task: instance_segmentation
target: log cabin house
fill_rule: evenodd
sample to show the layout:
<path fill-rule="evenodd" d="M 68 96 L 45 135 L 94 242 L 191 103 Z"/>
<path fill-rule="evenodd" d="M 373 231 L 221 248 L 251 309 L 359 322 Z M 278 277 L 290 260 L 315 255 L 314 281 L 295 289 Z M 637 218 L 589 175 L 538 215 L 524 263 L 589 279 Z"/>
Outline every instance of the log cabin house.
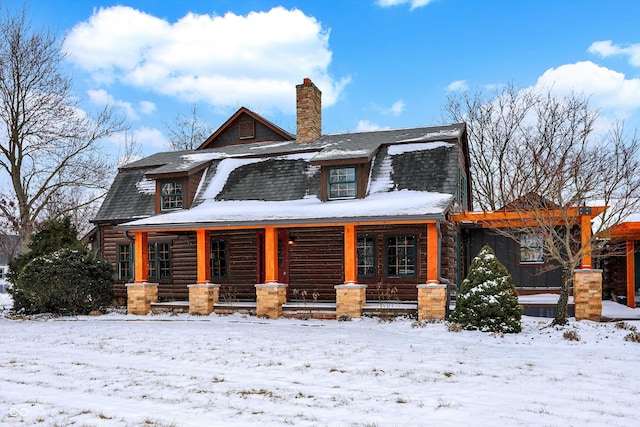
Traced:
<path fill-rule="evenodd" d="M 117 300 L 127 301 L 129 313 L 146 313 L 153 301 L 188 301 L 190 313 L 209 313 L 231 303 L 256 307 L 256 313 L 278 318 L 288 303 L 334 304 L 334 316 L 359 316 L 368 302 L 386 301 L 412 304 L 423 317 L 444 317 L 448 292 L 460 281 L 461 257 L 458 227 L 448 218 L 453 210 L 471 209 L 469 158 L 465 124 L 327 135 L 321 135 L 321 91 L 308 79 L 296 87 L 297 135 L 292 135 L 247 108 L 241 108 L 194 151 L 158 153 L 121 167 L 94 221 L 97 227 L 96 241 L 101 255 L 112 262 L 116 273 L 114 289 Z"/>
<path fill-rule="evenodd" d="M 158 153 L 121 167 L 94 221 L 96 228 L 93 238 L 100 254 L 115 266 L 114 292 L 117 302 L 127 302 L 128 313 L 145 314 L 162 302 L 181 305 L 194 315 L 245 310 L 273 318 L 314 310 L 316 317 L 358 317 L 383 305 L 418 314 L 418 319 L 446 317 L 450 297 L 463 278 L 476 246 L 490 235 L 483 231 L 507 224 L 495 213 L 472 213 L 470 163 L 465 124 L 325 135 L 321 133 L 321 92 L 310 79 L 296 86 L 297 135 L 293 135 L 243 106 L 195 150 Z M 549 278 L 540 274 L 526 283 L 529 287 Z M 499 242 L 513 255 L 517 242 Z M 509 271 L 515 274 L 531 265 L 512 265 Z"/>

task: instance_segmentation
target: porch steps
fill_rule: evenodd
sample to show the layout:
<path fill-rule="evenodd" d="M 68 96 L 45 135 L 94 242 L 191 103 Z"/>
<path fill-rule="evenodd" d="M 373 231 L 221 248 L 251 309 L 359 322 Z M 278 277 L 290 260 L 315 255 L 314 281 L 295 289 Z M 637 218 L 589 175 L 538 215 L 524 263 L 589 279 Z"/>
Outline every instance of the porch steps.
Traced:
<path fill-rule="evenodd" d="M 255 301 L 235 301 L 231 302 L 221 302 L 214 304 L 214 313 L 224 315 L 237 313 L 244 314 L 254 315 L 256 313 L 256 309 L 257 305 Z"/>
<path fill-rule="evenodd" d="M 174 301 L 170 302 L 151 302 L 151 314 L 158 314 L 171 313 L 171 314 L 188 313 L 189 311 L 189 301 Z"/>

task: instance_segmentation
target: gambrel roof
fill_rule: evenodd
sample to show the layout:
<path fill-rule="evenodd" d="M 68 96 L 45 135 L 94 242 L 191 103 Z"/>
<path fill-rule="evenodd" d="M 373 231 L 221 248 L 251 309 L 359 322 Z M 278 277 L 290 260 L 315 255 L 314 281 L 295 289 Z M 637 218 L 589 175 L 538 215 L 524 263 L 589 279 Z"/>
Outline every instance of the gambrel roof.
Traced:
<path fill-rule="evenodd" d="M 188 227 L 196 224 L 277 222 L 330 222 L 339 218 L 343 220 L 440 218 L 449 209 L 459 191 L 461 165 L 466 165 L 466 132 L 463 124 L 444 126 L 326 135 L 311 144 L 299 144 L 294 141 L 272 141 L 222 146 L 213 149 L 159 153 L 132 163 L 121 168 L 95 220 L 102 221 L 128 222 L 123 228 L 152 228 L 162 224 Z M 369 166 L 365 198 L 324 201 L 320 200 L 321 170 L 323 166 L 360 164 L 365 162 Z M 185 176 L 200 171 L 201 175 L 191 208 L 156 215 L 155 180 L 163 176 Z"/>

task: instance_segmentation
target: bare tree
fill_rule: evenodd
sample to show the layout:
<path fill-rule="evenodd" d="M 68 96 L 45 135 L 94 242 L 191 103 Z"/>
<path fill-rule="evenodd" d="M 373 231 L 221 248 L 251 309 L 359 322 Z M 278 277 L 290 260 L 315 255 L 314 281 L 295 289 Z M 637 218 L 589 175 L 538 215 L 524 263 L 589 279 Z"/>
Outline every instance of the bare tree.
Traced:
<path fill-rule="evenodd" d="M 4 11 L 0 19 L 0 174 L 9 177 L 10 186 L 0 188 L 0 215 L 4 226 L 19 236 L 24 245 L 32 233 L 47 216 L 65 214 L 90 205 L 104 194 L 113 168 L 100 151 L 97 141 L 125 128 L 124 119 L 115 115 L 109 105 L 92 117 L 78 108 L 78 99 L 72 94 L 72 78 L 64 72 L 63 63 L 65 57 L 57 36 L 48 29 L 33 30 L 25 10 L 17 12 Z"/>
<path fill-rule="evenodd" d="M 518 241 L 523 234 L 539 236 L 544 243 L 544 257 L 558 262 L 563 271 L 560 296 L 554 324 L 566 323 L 569 291 L 573 283 L 573 270 L 580 267 L 585 256 L 597 253 L 607 241 L 601 237 L 606 229 L 618 223 L 637 208 L 640 200 L 640 143 L 636 134 L 628 135 L 622 123 L 616 123 L 606 132 L 596 128 L 598 113 L 591 108 L 587 97 L 573 93 L 561 98 L 553 96 L 551 92 L 520 91 L 510 86 L 488 99 L 480 95 L 458 94 L 450 98 L 445 110 L 450 119 L 467 122 L 468 127 L 475 201 L 482 209 L 493 211 L 504 209 L 511 214 L 510 224 L 496 231 Z M 608 207 L 593 223 L 593 233 L 587 238 L 579 232 L 582 215 L 590 209 L 586 205 Z"/>
<path fill-rule="evenodd" d="M 170 149 L 174 151 L 187 150 L 194 150 L 200 145 L 212 134 L 213 130 L 212 126 L 208 123 L 202 120 L 197 104 L 194 103 L 186 116 L 179 112 L 172 123 L 165 123 L 169 138 Z"/>

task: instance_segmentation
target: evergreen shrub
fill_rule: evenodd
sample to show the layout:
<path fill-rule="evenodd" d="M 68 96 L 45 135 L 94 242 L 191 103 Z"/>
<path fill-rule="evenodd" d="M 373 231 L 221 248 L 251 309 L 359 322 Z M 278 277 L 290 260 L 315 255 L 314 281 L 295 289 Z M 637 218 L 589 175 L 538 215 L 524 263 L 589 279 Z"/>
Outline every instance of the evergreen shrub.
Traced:
<path fill-rule="evenodd" d="M 514 286 L 511 282 L 511 277 L 506 268 L 497 258 L 490 246 L 484 246 L 473 260 L 469 269 L 468 276 L 462 283 L 456 302 L 455 310 L 451 314 L 450 319 L 458 324 L 464 329 L 491 332 L 516 333 L 521 331 L 521 319 L 523 308 L 518 302 L 517 294 Z"/>

